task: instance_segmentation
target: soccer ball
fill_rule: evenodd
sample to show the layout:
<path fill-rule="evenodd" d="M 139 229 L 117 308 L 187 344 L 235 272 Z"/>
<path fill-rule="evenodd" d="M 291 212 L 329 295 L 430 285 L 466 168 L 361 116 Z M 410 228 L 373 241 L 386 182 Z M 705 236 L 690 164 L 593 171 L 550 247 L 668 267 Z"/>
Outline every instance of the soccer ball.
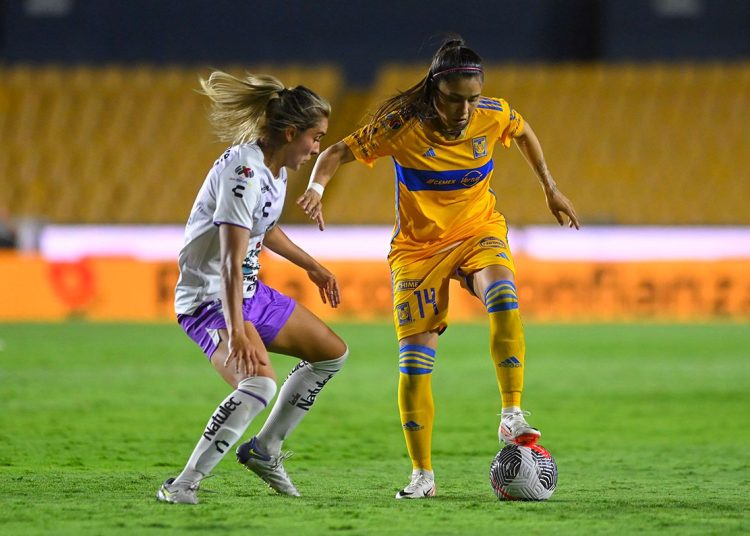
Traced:
<path fill-rule="evenodd" d="M 499 500 L 513 500 L 536 501 L 547 500 L 552 494 L 556 488 L 558 473 L 556 462 L 548 450 L 539 445 L 528 446 L 510 445 L 503 448 L 495 457 L 490 466 L 490 483 Z"/>

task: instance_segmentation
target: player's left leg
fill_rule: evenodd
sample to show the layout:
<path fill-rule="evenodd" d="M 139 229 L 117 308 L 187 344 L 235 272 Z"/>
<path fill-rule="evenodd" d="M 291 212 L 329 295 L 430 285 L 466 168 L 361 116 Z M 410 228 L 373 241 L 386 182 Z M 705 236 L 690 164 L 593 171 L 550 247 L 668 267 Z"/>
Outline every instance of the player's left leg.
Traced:
<path fill-rule="evenodd" d="M 280 390 L 275 403 L 261 430 L 249 441 L 237 448 L 238 461 L 255 472 L 275 490 L 282 494 L 299 495 L 283 469 L 282 463 L 286 456 L 281 453 L 282 444 L 308 413 L 322 389 L 342 367 L 348 356 L 348 347 L 328 326 L 301 304 L 297 304 L 291 314 L 272 341 L 267 345 L 268 351 L 297 357 L 302 360 L 290 372 Z"/>
<path fill-rule="evenodd" d="M 473 291 L 484 303 L 489 315 L 490 325 L 490 346 L 502 399 L 502 416 L 499 437 L 503 442 L 529 445 L 535 443 L 541 435 L 538 430 L 528 425 L 521 409 L 521 397 L 523 389 L 525 360 L 525 338 L 519 310 L 514 274 L 507 266 L 491 265 L 480 269 L 472 274 Z"/>
<path fill-rule="evenodd" d="M 297 304 L 292 314 L 272 342 L 268 346 L 269 351 L 302 359 L 288 375 L 281 388 L 275 404 L 267 420 L 257 437 L 261 447 L 272 453 L 278 452 L 284 440 L 308 413 L 322 389 L 342 368 L 349 354 L 347 344 L 321 320 L 301 304 Z"/>

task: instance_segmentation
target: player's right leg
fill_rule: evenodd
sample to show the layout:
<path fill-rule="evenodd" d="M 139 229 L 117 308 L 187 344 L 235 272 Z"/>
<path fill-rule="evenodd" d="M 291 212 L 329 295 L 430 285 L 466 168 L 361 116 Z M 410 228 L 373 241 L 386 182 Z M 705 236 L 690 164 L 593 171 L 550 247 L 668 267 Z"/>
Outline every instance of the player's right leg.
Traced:
<path fill-rule="evenodd" d="M 227 331 L 219 326 L 223 325 L 223 314 L 219 306 L 209 306 L 193 316 L 182 318 L 181 325 L 209 357 L 214 368 L 233 387 L 233 391 L 219 404 L 210 417 L 184 469 L 176 478 L 166 480 L 157 493 L 157 500 L 172 503 L 194 504 L 198 502 L 196 494 L 201 481 L 208 475 L 243 434 L 254 417 L 262 411 L 274 397 L 276 390 L 275 376 L 270 365 L 259 368 L 252 378 L 235 371 L 234 362 L 225 367 L 224 363 L 229 353 Z"/>
<path fill-rule="evenodd" d="M 431 381 L 439 333 L 447 326 L 448 286 L 450 275 L 454 270 L 451 254 L 447 253 L 396 268 L 392 267 L 394 315 L 394 322 L 399 342 L 399 368 L 398 405 L 404 437 L 412 464 L 412 475 L 409 484 L 396 494 L 396 499 L 420 499 L 435 495 L 435 482 L 432 464 L 431 449 L 434 414 L 434 406 Z"/>

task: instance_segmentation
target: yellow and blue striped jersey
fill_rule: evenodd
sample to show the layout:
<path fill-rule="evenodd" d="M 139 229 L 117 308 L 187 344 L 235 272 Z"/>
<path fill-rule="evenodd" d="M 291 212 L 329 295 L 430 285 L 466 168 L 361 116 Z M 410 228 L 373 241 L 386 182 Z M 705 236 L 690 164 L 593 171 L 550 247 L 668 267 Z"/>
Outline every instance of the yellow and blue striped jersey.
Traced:
<path fill-rule="evenodd" d="M 503 99 L 481 97 L 462 137 L 455 140 L 446 139 L 438 132 L 432 131 L 416 118 L 406 118 L 398 113 L 391 114 L 367 136 L 364 127 L 343 139 L 356 158 L 371 167 L 378 157 L 391 156 L 395 164 L 396 178 L 396 204 L 397 218 L 389 256 L 392 267 L 429 257 L 443 250 L 449 249 L 474 234 L 478 227 L 502 220 L 502 216 L 495 210 L 495 197 L 489 187 L 494 165 L 492 157 L 495 145 L 499 140 L 506 148 L 510 146 L 512 139 L 523 132 L 523 118 Z"/>

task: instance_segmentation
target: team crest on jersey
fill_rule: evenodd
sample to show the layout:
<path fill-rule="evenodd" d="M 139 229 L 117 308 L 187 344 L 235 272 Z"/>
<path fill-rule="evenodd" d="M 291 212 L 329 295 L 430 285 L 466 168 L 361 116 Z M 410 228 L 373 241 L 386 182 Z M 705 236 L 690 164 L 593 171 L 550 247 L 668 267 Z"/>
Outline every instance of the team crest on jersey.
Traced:
<path fill-rule="evenodd" d="M 487 155 L 487 143 L 486 136 L 480 136 L 472 139 L 473 154 L 475 159 L 478 158 L 483 157 Z"/>
<path fill-rule="evenodd" d="M 252 178 L 254 175 L 254 171 L 250 168 L 246 166 L 241 165 L 236 167 L 234 171 L 238 175 L 244 176 L 246 178 Z"/>
<path fill-rule="evenodd" d="M 506 248 L 506 244 L 498 238 L 494 237 L 487 237 L 480 239 L 479 246 L 483 248 L 488 248 L 497 249 Z"/>
<path fill-rule="evenodd" d="M 403 126 L 403 122 L 400 116 L 396 113 L 392 113 L 387 116 L 384 121 L 385 126 L 390 130 L 395 131 L 399 129 Z"/>
<path fill-rule="evenodd" d="M 411 323 L 413 320 L 408 302 L 404 302 L 395 306 L 399 326 L 402 326 Z"/>
<path fill-rule="evenodd" d="M 418 288 L 422 281 L 423 280 L 409 279 L 406 279 L 397 281 L 395 287 L 397 292 L 408 291 L 414 290 L 414 289 Z"/>

